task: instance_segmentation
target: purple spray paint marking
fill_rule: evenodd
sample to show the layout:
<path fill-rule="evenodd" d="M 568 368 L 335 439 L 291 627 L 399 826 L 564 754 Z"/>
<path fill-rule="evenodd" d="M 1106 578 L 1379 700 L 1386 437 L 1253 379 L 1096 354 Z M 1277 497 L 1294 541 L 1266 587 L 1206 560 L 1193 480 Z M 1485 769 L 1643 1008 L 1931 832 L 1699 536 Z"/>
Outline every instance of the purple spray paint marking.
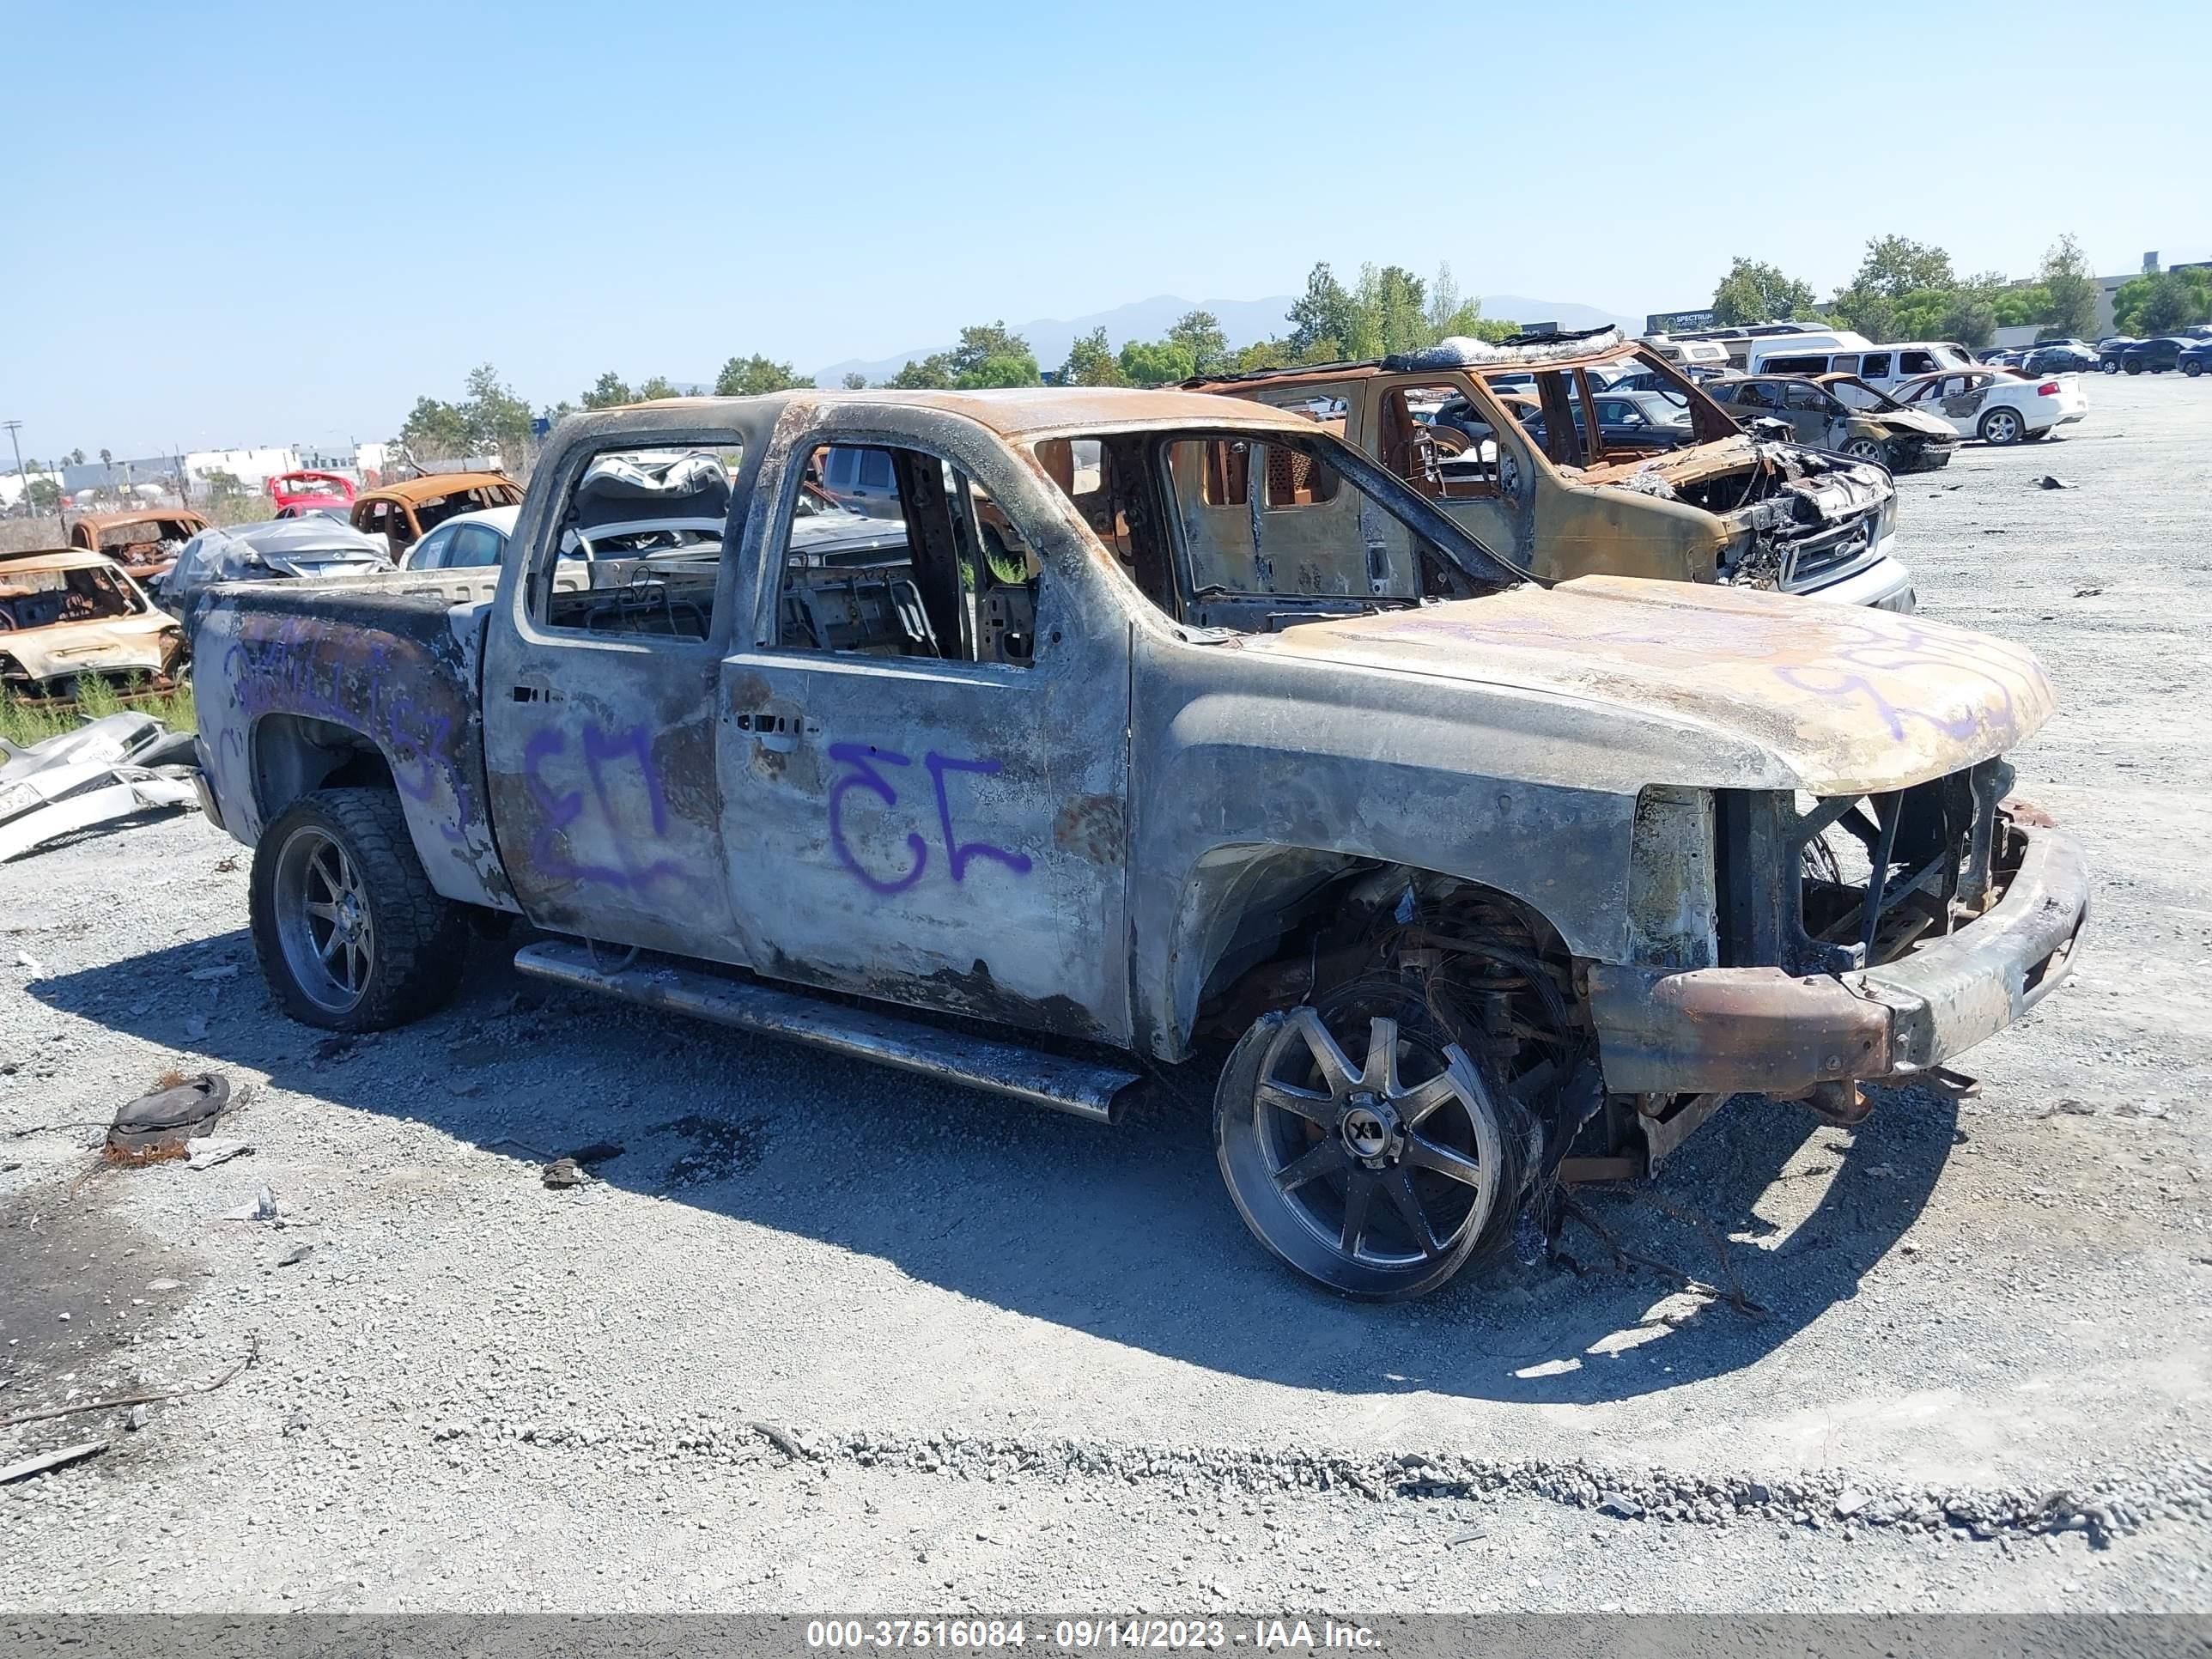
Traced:
<path fill-rule="evenodd" d="M 550 726 L 532 733 L 525 748 L 523 769 L 526 784 L 544 819 L 532 844 L 531 858 L 541 872 L 556 880 L 601 884 L 641 893 L 659 881 L 683 880 L 688 872 L 681 861 L 666 858 L 642 863 L 632 858 L 604 763 L 629 756 L 637 763 L 650 813 L 652 836 L 657 839 L 666 832 L 665 796 L 651 754 L 648 735 L 643 726 L 611 734 L 592 725 L 581 732 L 584 763 L 596 807 L 596 819 L 624 860 L 621 865 L 578 863 L 561 849 L 562 833 L 585 816 L 586 797 L 580 789 L 559 793 L 544 774 L 544 764 L 568 750 L 565 735 Z"/>
<path fill-rule="evenodd" d="M 990 775 L 1002 771 L 1002 763 L 999 759 L 966 760 L 944 757 L 933 750 L 925 756 L 924 764 L 932 775 L 951 874 L 955 882 L 963 882 L 969 860 L 981 856 L 1000 862 L 1018 874 L 1028 875 L 1033 864 L 1028 856 L 982 842 L 962 842 L 955 836 L 945 782 L 945 773 L 954 771 Z"/>
<path fill-rule="evenodd" d="M 832 848 L 843 866 L 871 890 L 880 895 L 894 894 L 912 886 L 920 879 L 927 866 L 927 847 L 920 836 L 910 832 L 906 839 L 915 858 L 906 874 L 891 881 L 880 879 L 863 866 L 852 851 L 844 835 L 842 818 L 842 800 L 848 791 L 856 787 L 869 789 L 888 807 L 896 805 L 897 793 L 876 769 L 875 762 L 903 767 L 911 763 L 908 757 L 858 744 L 833 742 L 827 750 L 831 758 L 854 769 L 839 778 L 830 789 L 826 807 Z"/>

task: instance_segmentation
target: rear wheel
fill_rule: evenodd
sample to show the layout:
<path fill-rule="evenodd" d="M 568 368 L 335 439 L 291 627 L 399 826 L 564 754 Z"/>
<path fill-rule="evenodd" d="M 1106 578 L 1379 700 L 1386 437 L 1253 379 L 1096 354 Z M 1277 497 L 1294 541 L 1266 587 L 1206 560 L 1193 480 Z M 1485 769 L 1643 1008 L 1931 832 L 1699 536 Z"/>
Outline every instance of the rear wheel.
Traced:
<path fill-rule="evenodd" d="M 1232 1051 L 1216 1093 L 1215 1137 L 1218 1161 L 1238 1210 L 1256 1237 L 1290 1265 L 1331 1288 L 1358 1297 L 1395 1299 L 1419 1295 L 1443 1285 L 1476 1251 L 1509 1229 L 1522 1198 L 1523 1152 L 1512 1127 L 1516 1114 L 1463 1050 L 1437 1033 L 1422 996 L 1400 982 L 1371 980 L 1345 986 L 1313 1005 L 1262 1015 Z"/>
<path fill-rule="evenodd" d="M 2026 431 L 2025 423 L 2016 410 L 2002 407 L 1989 410 L 1982 418 L 1978 428 L 1980 438 L 1992 446 L 2008 446 L 2021 441 Z"/>
<path fill-rule="evenodd" d="M 2120 371 L 2120 366 L 2118 361 L 2113 359 L 2101 360 L 2098 367 L 2106 374 L 2118 374 Z"/>
<path fill-rule="evenodd" d="M 433 890 L 414 849 L 398 799 L 384 788 L 338 788 L 316 792 L 294 803 L 264 831 L 256 846 L 250 890 L 251 929 L 261 969 L 286 1012 L 303 1023 L 339 1031 L 369 1031 L 403 1024 L 433 1011 L 450 998 L 464 970 L 467 935 L 464 909 Z"/>

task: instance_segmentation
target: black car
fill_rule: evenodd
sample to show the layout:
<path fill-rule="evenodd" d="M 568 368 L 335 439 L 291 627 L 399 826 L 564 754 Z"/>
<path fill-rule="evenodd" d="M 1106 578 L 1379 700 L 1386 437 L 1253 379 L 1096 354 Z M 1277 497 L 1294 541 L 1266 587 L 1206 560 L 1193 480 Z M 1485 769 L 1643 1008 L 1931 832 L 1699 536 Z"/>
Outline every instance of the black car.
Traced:
<path fill-rule="evenodd" d="M 2115 336 L 2097 342 L 2098 362 L 2096 366 L 2104 373 L 2116 374 L 2122 370 L 2121 356 L 2125 349 L 2139 343 L 2131 337 Z"/>
<path fill-rule="evenodd" d="M 2121 349 L 2119 359 L 2121 368 L 2129 374 L 2163 372 L 2179 368 L 2181 353 L 2198 343 L 2185 337 L 2171 336 L 2135 342 Z"/>
<path fill-rule="evenodd" d="M 2019 366 L 2032 374 L 2081 371 L 2099 368 L 2100 359 L 2098 350 L 2076 339 L 2041 343 L 2028 351 Z"/>
<path fill-rule="evenodd" d="M 2183 374 L 2192 378 L 2200 377 L 2212 368 L 2212 339 L 2203 339 L 2189 345 L 2179 354 L 2178 365 Z"/>

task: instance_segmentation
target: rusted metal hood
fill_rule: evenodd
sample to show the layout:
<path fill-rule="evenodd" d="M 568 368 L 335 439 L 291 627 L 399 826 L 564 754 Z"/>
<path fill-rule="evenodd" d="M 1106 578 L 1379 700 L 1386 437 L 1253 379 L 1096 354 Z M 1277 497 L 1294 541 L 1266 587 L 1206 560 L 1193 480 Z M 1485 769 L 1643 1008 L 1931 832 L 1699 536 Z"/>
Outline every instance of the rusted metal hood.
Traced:
<path fill-rule="evenodd" d="M 1672 727 L 1687 741 L 1663 746 L 1650 782 L 1704 787 L 1794 788 L 1824 795 L 1884 793 L 1948 773 L 2013 749 L 2048 719 L 2055 697 L 2039 664 L 2027 649 L 1984 635 L 1911 616 L 1743 590 L 1613 577 L 1587 577 L 1545 590 L 1530 586 L 1469 601 L 1315 623 L 1243 641 L 1242 648 L 1572 700 L 1644 743 L 1656 727 Z"/>

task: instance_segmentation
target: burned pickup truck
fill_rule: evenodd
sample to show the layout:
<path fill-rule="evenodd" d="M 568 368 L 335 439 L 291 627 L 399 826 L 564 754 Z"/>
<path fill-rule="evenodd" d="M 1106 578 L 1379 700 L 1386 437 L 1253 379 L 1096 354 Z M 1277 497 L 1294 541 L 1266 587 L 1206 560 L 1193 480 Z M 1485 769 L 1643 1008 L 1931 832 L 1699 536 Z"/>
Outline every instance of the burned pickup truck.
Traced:
<path fill-rule="evenodd" d="M 1308 418 L 1237 398 L 1048 388 L 1027 392 L 803 393 L 660 403 L 563 422 L 531 483 L 491 598 L 456 604 L 428 570 L 348 582 L 217 586 L 197 614 L 198 698 L 210 812 L 253 851 L 252 935 L 281 1006 L 307 1024 L 362 1031 L 421 1017 L 455 989 L 473 915 L 520 915 L 545 934 L 514 957 L 525 974 L 836 1049 L 1103 1121 L 1167 1067 L 1208 1080 L 1220 1170 L 1252 1232 L 1297 1268 L 1346 1293 L 1402 1297 L 1437 1285 L 1587 1157 L 1629 1170 L 1662 1158 L 1730 1091 L 1759 1091 L 1853 1119 L 1867 1080 L 1918 1078 L 2018 1018 L 2066 977 L 2087 902 L 2083 865 L 2066 837 L 2009 807 L 2006 752 L 2048 717 L 2051 692 L 2026 650 L 1936 623 L 1722 587 L 1599 576 L 1543 587 L 1497 562 L 1431 499 Z M 709 454 L 732 483 L 720 538 L 673 537 L 580 566 L 561 556 L 608 461 Z M 879 452 L 899 489 L 901 532 L 865 563 L 809 559 L 797 530 L 813 458 L 834 447 Z M 1016 528 L 1027 556 L 1011 564 L 985 551 L 981 500 Z"/>
<path fill-rule="evenodd" d="M 1425 496 L 1504 562 L 1542 581 L 1607 574 L 1746 586 L 1910 612 L 1917 602 L 1908 571 L 1894 556 L 1895 489 L 1882 466 L 1799 446 L 1778 420 L 1766 436 L 1743 432 L 1730 413 L 1653 348 L 1607 329 L 1535 337 L 1498 347 L 1464 337 L 1381 362 L 1337 363 L 1185 381 L 1185 387 L 1297 410 L 1329 426 Z M 1632 399 L 1607 392 L 1625 380 L 1653 388 Z"/>

